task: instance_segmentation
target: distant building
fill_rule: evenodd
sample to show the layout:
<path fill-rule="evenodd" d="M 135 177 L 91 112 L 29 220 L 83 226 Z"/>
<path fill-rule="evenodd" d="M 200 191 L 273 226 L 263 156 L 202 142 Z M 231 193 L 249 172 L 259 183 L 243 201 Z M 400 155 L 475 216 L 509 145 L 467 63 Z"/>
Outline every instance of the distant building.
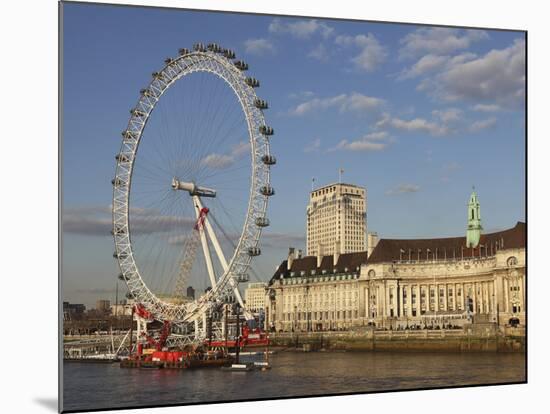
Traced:
<path fill-rule="evenodd" d="M 132 300 L 122 300 L 124 301 L 120 301 L 118 304 L 112 305 L 111 304 L 110 309 L 111 315 L 119 317 L 126 316 L 131 316 L 132 314 L 132 309 L 134 305 L 134 301 Z"/>
<path fill-rule="evenodd" d="M 525 325 L 526 225 L 521 221 L 510 229 L 482 235 L 478 196 L 474 192 L 470 198 L 466 236 L 428 239 L 380 239 L 370 254 L 366 251 L 353 253 L 296 257 L 292 248 L 287 259 L 283 261 L 269 282 L 266 312 L 266 326 L 279 331 L 348 329 L 354 326 L 374 325 L 393 329 L 415 325 L 426 326 L 461 325 L 467 322 L 495 322 L 502 325 L 514 320 Z"/>
<path fill-rule="evenodd" d="M 81 304 L 71 304 L 68 302 L 63 302 L 63 315 L 64 321 L 69 321 L 76 318 L 77 319 L 83 316 L 86 309 L 85 305 Z"/>
<path fill-rule="evenodd" d="M 361 252 L 366 250 L 366 233 L 367 229 L 366 214 L 367 208 L 366 189 L 352 184 L 337 183 L 319 188 L 310 193 L 310 198 L 307 208 L 307 256 L 330 255 L 336 252 L 341 253 Z"/>
<path fill-rule="evenodd" d="M 245 300 L 247 309 L 254 313 L 258 313 L 261 310 L 265 309 L 266 303 L 266 291 L 267 283 L 263 282 L 259 282 L 255 283 L 249 283 L 248 286 L 245 290 Z"/>
<path fill-rule="evenodd" d="M 96 308 L 97 310 L 102 312 L 106 312 L 110 310 L 110 300 L 106 300 L 102 299 L 96 302 Z"/>
<path fill-rule="evenodd" d="M 194 301 L 195 297 L 195 290 L 192 286 L 188 286 L 187 289 L 187 297 L 192 298 Z"/>

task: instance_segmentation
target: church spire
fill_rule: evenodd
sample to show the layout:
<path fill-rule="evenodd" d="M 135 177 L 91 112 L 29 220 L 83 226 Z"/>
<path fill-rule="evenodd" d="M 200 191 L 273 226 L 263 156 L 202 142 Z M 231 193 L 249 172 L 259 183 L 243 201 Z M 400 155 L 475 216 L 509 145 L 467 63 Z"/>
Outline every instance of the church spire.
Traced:
<path fill-rule="evenodd" d="M 480 204 L 478 200 L 477 195 L 475 191 L 475 187 L 473 187 L 473 190 L 469 200 L 468 207 L 468 223 L 466 239 L 466 247 L 477 247 L 479 244 L 482 229 L 481 223 L 480 208 Z"/>

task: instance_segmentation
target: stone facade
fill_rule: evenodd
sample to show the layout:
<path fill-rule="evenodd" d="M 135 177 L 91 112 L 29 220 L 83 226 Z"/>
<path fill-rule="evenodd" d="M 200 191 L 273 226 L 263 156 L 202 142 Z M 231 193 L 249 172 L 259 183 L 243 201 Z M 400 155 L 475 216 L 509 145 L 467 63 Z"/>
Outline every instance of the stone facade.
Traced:
<path fill-rule="evenodd" d="M 510 318 L 517 317 L 521 324 L 525 324 L 525 248 L 498 249 L 494 254 L 480 257 L 437 259 L 439 260 L 402 261 L 374 263 L 367 263 L 362 266 L 360 289 L 360 306 L 365 319 L 382 326 L 402 327 L 414 324 L 461 324 L 470 319 L 489 322 L 497 322 L 503 325 L 508 323 Z"/>
<path fill-rule="evenodd" d="M 466 247 L 466 237 L 410 240 L 400 239 L 381 239 L 370 255 L 366 252 L 294 258 L 293 248 L 286 260 L 282 262 L 269 283 L 266 311 L 266 326 L 277 331 L 311 331 L 349 329 L 354 326 L 374 325 L 394 329 L 415 326 L 432 326 L 461 325 L 467 322 L 497 322 L 502 325 L 508 324 L 512 318 L 518 318 L 520 325 L 525 325 L 525 281 L 526 273 L 525 250 L 525 223 L 518 222 L 516 226 L 508 230 L 480 236 L 477 247 Z"/>
<path fill-rule="evenodd" d="M 261 310 L 265 309 L 266 301 L 266 291 L 267 283 L 261 282 L 256 283 L 249 283 L 248 286 L 245 290 L 245 298 L 246 308 L 253 313 L 257 313 Z"/>

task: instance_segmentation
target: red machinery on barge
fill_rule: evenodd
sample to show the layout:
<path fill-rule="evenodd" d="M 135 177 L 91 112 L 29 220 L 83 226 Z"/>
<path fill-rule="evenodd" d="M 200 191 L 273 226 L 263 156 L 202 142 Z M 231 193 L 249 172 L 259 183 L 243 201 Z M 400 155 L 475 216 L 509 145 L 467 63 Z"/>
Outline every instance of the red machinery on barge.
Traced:
<path fill-rule="evenodd" d="M 266 332 L 259 328 L 252 329 L 245 325 L 244 325 L 240 336 L 238 340 L 240 350 L 242 351 L 246 349 L 253 348 L 265 347 L 269 346 L 269 337 Z M 226 348 L 235 349 L 237 345 L 237 340 L 235 339 L 221 340 L 212 341 L 206 340 L 205 344 L 212 348 Z"/>
<path fill-rule="evenodd" d="M 164 321 L 158 339 L 144 332 L 140 335 L 145 338 L 145 343 L 137 343 L 136 352 L 127 358 L 121 360 L 120 366 L 126 368 L 143 368 L 156 369 L 163 368 L 188 369 L 210 367 L 218 367 L 232 364 L 236 358 L 229 354 L 230 350 L 236 351 L 238 360 L 238 352 L 251 348 L 269 347 L 269 338 L 266 332 L 259 328 L 252 329 L 246 323 L 240 330 L 237 315 L 237 332 L 240 331 L 240 335 L 234 339 L 229 340 L 226 333 L 225 340 L 217 340 L 207 339 L 201 344 L 193 346 L 189 345 L 182 349 L 170 349 L 166 347 L 167 340 L 171 332 L 171 325 L 170 321 Z M 139 303 L 134 308 L 134 312 L 141 318 L 148 320 L 154 320 L 153 316 Z"/>

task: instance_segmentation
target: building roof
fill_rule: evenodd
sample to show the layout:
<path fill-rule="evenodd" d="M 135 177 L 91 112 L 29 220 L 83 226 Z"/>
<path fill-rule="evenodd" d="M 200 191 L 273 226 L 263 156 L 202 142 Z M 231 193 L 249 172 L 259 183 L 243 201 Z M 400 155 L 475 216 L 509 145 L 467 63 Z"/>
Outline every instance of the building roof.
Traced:
<path fill-rule="evenodd" d="M 458 237 L 427 239 L 381 239 L 370 256 L 368 262 L 371 263 L 378 263 L 402 260 L 408 260 L 410 256 L 412 260 L 418 260 L 435 259 L 436 253 L 438 259 L 457 257 L 475 257 L 489 255 L 493 255 L 497 249 L 522 248 L 526 247 L 526 224 L 523 222 L 518 222 L 513 228 L 488 234 L 481 234 L 480 243 L 477 248 L 466 248 L 466 237 Z"/>
<path fill-rule="evenodd" d="M 351 273 L 358 272 L 361 264 L 366 262 L 367 258 L 367 251 L 361 252 L 340 254 L 336 265 L 333 263 L 334 259 L 333 255 L 323 256 L 319 267 L 317 265 L 317 256 L 308 256 L 300 258 L 295 258 L 292 263 L 291 269 L 287 269 L 288 260 L 283 261 L 275 272 L 271 280 L 279 279 L 282 274 L 284 279 L 292 276 L 299 277 L 303 271 L 307 276 L 311 276 L 311 271 L 315 269 L 315 275 L 322 275 L 324 270 L 326 274 Z"/>
<path fill-rule="evenodd" d="M 366 188 L 355 184 L 351 184 L 342 182 L 336 182 L 334 183 L 329 184 L 313 189 L 315 190 L 310 191 L 310 193 L 316 192 L 330 187 L 337 186 L 343 186 L 366 190 Z"/>
<path fill-rule="evenodd" d="M 311 271 L 315 269 L 315 275 L 327 274 L 350 273 L 357 272 L 361 264 L 390 262 L 409 259 L 409 250 L 411 255 L 411 260 L 434 260 L 437 253 L 437 259 L 460 257 L 466 258 L 492 255 L 498 250 L 514 248 L 526 248 L 526 223 L 518 222 L 513 228 L 497 232 L 481 235 L 479 247 L 473 248 L 466 248 L 466 237 L 459 237 L 424 239 L 381 239 L 368 259 L 366 251 L 353 253 L 340 254 L 336 266 L 333 262 L 334 255 L 323 256 L 319 268 L 317 264 L 317 256 L 309 256 L 293 259 L 291 269 L 287 269 L 288 260 L 283 260 L 272 277 L 270 283 L 281 277 L 285 278 L 302 276 L 302 272 L 311 277 Z"/>

